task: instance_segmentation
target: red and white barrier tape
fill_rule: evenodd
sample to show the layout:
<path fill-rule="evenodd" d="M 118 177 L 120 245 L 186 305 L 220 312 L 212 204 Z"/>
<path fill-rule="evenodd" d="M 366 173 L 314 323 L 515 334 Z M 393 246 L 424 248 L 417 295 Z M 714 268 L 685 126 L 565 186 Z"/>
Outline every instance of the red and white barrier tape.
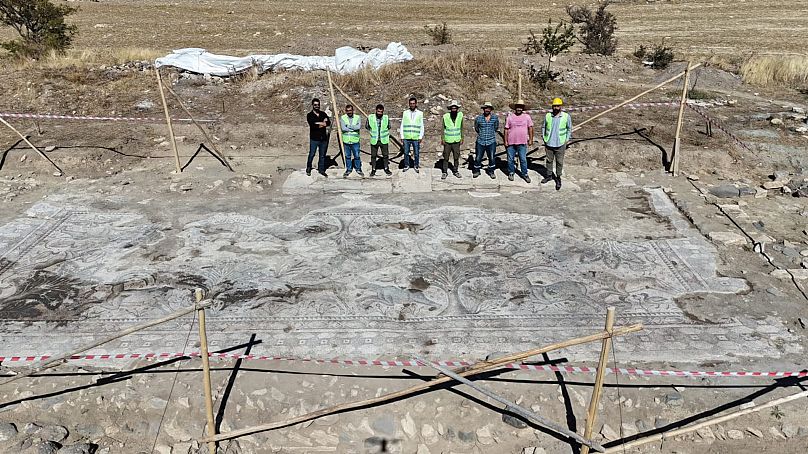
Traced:
<path fill-rule="evenodd" d="M 634 109 L 638 109 L 654 107 L 670 107 L 679 106 L 679 102 L 648 102 L 644 103 L 633 103 L 622 106 Z M 605 110 L 617 106 L 617 104 L 611 105 L 582 106 L 565 108 L 564 110 L 568 112 L 581 112 L 597 110 Z M 552 111 L 548 109 L 535 109 L 524 111 L 529 114 L 542 114 Z M 493 112 L 498 115 L 506 115 L 512 112 L 510 111 L 503 111 L 499 112 Z M 393 120 L 401 120 L 401 117 L 389 117 Z M 469 118 L 473 119 L 477 117 L 477 114 Z"/>
<path fill-rule="evenodd" d="M 709 116 L 702 110 L 698 108 L 690 103 L 687 103 L 686 105 L 707 121 L 716 126 L 720 130 L 726 134 L 732 140 L 739 146 L 744 149 L 751 152 L 751 148 L 744 142 L 739 138 L 728 130 L 722 123 Z"/>
<path fill-rule="evenodd" d="M 114 117 L 65 115 L 47 114 L 10 113 L 4 113 L 0 112 L 0 117 L 9 118 L 37 119 L 56 120 L 102 121 L 123 122 L 164 122 L 165 118 L 133 117 Z M 192 122 L 193 120 L 189 118 L 180 118 L 171 120 L 175 122 Z M 197 120 L 197 122 L 206 123 L 215 122 L 216 120 L 205 119 Z"/>
<path fill-rule="evenodd" d="M 607 373 L 624 375 L 647 376 L 702 377 L 760 377 L 771 378 L 794 377 L 808 377 L 808 370 L 796 372 L 792 371 L 763 372 L 751 371 L 701 371 L 657 370 L 630 368 L 608 368 Z M 253 361 L 292 361 L 359 366 L 414 367 L 421 367 L 425 365 L 415 360 L 376 360 L 354 359 L 321 359 L 223 353 L 209 353 L 209 358 L 220 359 L 237 359 Z M 74 355 L 67 359 L 74 361 L 83 360 L 96 361 L 132 359 L 149 359 L 194 358 L 202 356 L 199 352 L 183 353 L 148 353 L 102 354 Z M 595 373 L 597 369 L 593 367 L 540 365 L 517 363 L 510 363 L 503 366 L 512 369 L 569 373 Z M 32 362 L 43 361 L 53 358 L 49 354 L 38 356 L 14 356 L 0 357 L 0 362 Z M 432 361 L 433 364 L 448 367 L 460 367 L 471 366 L 476 363 L 464 361 Z"/>

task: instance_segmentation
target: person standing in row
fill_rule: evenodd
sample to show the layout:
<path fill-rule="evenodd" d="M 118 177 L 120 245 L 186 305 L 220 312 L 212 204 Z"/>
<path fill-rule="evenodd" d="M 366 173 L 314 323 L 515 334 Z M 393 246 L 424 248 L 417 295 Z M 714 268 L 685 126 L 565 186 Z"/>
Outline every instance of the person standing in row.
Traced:
<path fill-rule="evenodd" d="M 572 131 L 573 129 L 571 117 L 567 112 L 562 111 L 563 101 L 559 98 L 555 98 L 552 102 L 552 112 L 548 112 L 545 116 L 545 120 L 542 129 L 542 137 L 544 142 L 546 153 L 546 164 L 548 175 L 540 182 L 543 184 L 555 179 L 555 189 L 560 191 L 564 157 L 567 144 L 572 137 Z"/>
<path fill-rule="evenodd" d="M 314 98 L 311 103 L 312 110 L 307 115 L 307 122 L 310 128 L 310 144 L 306 169 L 306 174 L 310 176 L 312 169 L 314 156 L 319 151 L 317 171 L 322 175 L 327 177 L 325 165 L 329 139 L 329 128 L 331 125 L 331 121 L 327 114 L 320 110 L 320 99 Z"/>
<path fill-rule="evenodd" d="M 341 126 L 343 146 L 345 157 L 346 169 L 343 178 L 347 178 L 354 169 L 360 177 L 364 177 L 361 167 L 360 144 L 361 121 L 359 116 L 354 114 L 354 107 L 349 103 L 345 108 L 345 114 L 341 117 L 340 128 Z"/>
<path fill-rule="evenodd" d="M 453 159 L 453 175 L 458 178 L 462 178 L 459 170 L 460 148 L 464 141 L 462 132 L 463 118 L 463 113 L 459 111 L 459 105 L 457 101 L 452 100 L 449 106 L 449 111 L 443 117 L 443 134 L 441 141 L 443 148 L 443 158 L 442 179 L 446 179 L 448 175 L 448 162 L 451 153 Z"/>
<path fill-rule="evenodd" d="M 377 157 L 380 149 L 384 172 L 389 176 L 393 174 L 389 169 L 389 139 L 390 135 L 389 122 L 389 117 L 384 112 L 384 106 L 378 103 L 375 114 L 367 118 L 366 127 L 370 132 L 371 158 L 371 168 L 370 177 L 375 177 L 377 166 L 376 168 Z"/>
<path fill-rule="evenodd" d="M 420 148 L 424 135 L 424 119 L 423 112 L 417 109 L 417 100 L 414 96 L 408 99 L 409 109 L 403 112 L 400 130 L 400 134 L 403 139 L 404 151 L 404 166 L 403 171 L 405 172 L 412 166 L 417 174 L 419 171 L 419 162 Z M 411 160 L 409 153 L 410 148 L 413 152 L 413 156 Z"/>
<path fill-rule="evenodd" d="M 496 136 L 499 126 L 499 119 L 497 115 L 492 113 L 494 109 L 490 101 L 482 105 L 483 115 L 476 117 L 474 127 L 477 137 L 475 148 L 475 160 L 473 174 L 474 179 L 479 177 L 481 172 L 483 155 L 487 156 L 488 164 L 488 169 L 486 172 L 491 179 L 495 179 L 495 173 L 496 168 L 495 164 Z"/>
<path fill-rule="evenodd" d="M 533 145 L 534 125 L 532 119 L 529 114 L 524 113 L 525 105 L 524 101 L 520 99 L 510 107 L 515 111 L 507 116 L 505 127 L 505 138 L 504 142 L 507 150 L 508 162 L 508 180 L 514 181 L 515 165 L 515 156 L 518 152 L 519 158 L 519 164 L 521 175 L 525 182 L 530 183 L 527 166 L 527 147 Z"/>

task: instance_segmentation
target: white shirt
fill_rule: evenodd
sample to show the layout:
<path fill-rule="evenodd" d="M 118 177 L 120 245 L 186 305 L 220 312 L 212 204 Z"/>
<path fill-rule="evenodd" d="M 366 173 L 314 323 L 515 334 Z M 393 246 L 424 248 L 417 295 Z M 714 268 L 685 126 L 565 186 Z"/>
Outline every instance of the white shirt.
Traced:
<path fill-rule="evenodd" d="M 424 131 L 423 112 L 417 109 L 413 111 L 409 109 L 403 112 L 403 117 L 407 117 L 411 120 L 414 121 L 416 117 L 419 113 L 421 114 L 420 131 L 419 139 L 422 140 L 424 136 Z M 400 137 L 404 138 L 404 123 L 402 118 L 402 121 L 399 130 Z"/>

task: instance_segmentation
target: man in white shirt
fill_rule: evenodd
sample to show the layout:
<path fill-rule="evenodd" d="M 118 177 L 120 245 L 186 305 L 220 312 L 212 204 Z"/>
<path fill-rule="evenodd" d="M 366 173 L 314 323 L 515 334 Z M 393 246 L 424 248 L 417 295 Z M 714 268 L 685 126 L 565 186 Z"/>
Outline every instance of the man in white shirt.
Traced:
<path fill-rule="evenodd" d="M 419 171 L 419 162 L 420 148 L 424 135 L 424 119 L 423 112 L 417 109 L 417 98 L 411 97 L 408 103 L 409 109 L 403 112 L 401 126 L 399 131 L 403 140 L 404 164 L 403 172 L 405 172 L 412 166 L 417 174 Z M 409 152 L 411 147 L 413 155 L 411 159 Z"/>

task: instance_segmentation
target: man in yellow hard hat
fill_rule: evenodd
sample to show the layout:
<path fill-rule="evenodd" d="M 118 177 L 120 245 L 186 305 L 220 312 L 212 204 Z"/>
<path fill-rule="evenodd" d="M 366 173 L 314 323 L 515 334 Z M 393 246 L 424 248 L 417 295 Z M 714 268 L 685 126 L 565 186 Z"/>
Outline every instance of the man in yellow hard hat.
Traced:
<path fill-rule="evenodd" d="M 573 125 L 570 115 L 566 112 L 562 111 L 563 102 L 559 97 L 552 100 L 552 111 L 547 113 L 542 128 L 542 135 L 545 146 L 547 175 L 540 183 L 545 184 L 554 179 L 556 190 L 560 190 L 564 156 L 567 145 L 572 136 Z"/>

